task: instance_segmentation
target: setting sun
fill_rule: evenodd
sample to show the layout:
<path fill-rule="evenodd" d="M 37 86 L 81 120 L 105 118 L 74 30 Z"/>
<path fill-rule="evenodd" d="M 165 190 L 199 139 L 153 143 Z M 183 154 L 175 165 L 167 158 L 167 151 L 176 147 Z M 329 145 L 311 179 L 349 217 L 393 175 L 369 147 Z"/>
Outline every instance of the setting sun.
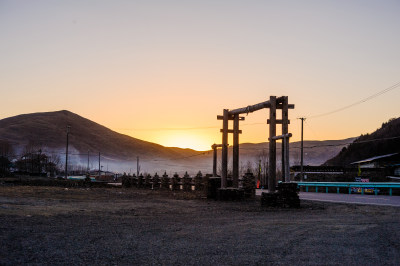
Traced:
<path fill-rule="evenodd" d="M 184 132 L 180 132 L 170 132 L 162 134 L 157 142 L 164 146 L 170 147 L 189 148 L 194 149 L 200 151 L 210 150 L 211 146 L 209 137 L 203 135 Z"/>

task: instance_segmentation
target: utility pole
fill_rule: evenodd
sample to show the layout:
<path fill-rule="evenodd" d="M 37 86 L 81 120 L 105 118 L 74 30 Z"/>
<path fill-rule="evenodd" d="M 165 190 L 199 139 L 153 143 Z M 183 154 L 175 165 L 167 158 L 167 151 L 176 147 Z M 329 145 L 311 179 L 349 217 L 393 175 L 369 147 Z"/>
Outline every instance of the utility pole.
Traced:
<path fill-rule="evenodd" d="M 137 178 L 139 175 L 140 171 L 139 160 L 139 156 L 137 156 Z"/>
<path fill-rule="evenodd" d="M 41 163 L 41 159 L 42 155 L 41 157 L 42 150 L 40 149 L 39 148 L 39 152 L 38 165 L 38 172 L 40 177 L 41 175 L 41 171 L 42 173 L 41 169 L 42 169 Z"/>
<path fill-rule="evenodd" d="M 65 178 L 67 181 L 68 173 L 68 153 L 69 139 L 69 135 L 71 126 L 67 125 L 67 131 L 66 146 L 66 156 L 65 171 Z"/>
<path fill-rule="evenodd" d="M 301 158 L 300 173 L 300 177 L 301 181 L 304 181 L 304 177 L 303 164 L 303 123 L 305 119 L 306 121 L 306 118 L 304 117 L 300 117 L 302 118 L 297 118 L 301 120 Z"/>
<path fill-rule="evenodd" d="M 88 152 L 88 156 L 87 160 L 88 158 L 87 163 L 87 172 L 89 173 L 90 172 L 89 163 L 89 158 L 90 154 L 89 153 L 89 149 Z"/>
<path fill-rule="evenodd" d="M 98 155 L 99 166 L 99 170 L 98 175 L 100 181 L 101 172 L 100 159 L 100 151 Z"/>
<path fill-rule="evenodd" d="M 262 172 L 261 159 L 259 160 L 258 171 L 258 179 L 256 183 L 256 188 L 260 188 L 260 185 L 262 177 L 261 176 Z"/>

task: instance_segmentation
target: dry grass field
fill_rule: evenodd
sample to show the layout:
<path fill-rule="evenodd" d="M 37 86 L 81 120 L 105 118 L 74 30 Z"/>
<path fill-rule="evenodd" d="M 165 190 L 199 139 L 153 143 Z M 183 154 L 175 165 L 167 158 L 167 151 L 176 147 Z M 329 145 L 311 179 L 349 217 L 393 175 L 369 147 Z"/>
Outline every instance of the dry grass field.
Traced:
<path fill-rule="evenodd" d="M 57 265 L 62 264 L 85 265 L 230 265 L 365 265 L 400 265 L 400 208 L 308 202 L 302 202 L 300 209 L 279 209 L 262 207 L 258 200 L 235 202 L 220 202 L 197 197 L 191 194 L 119 188 L 73 188 L 0 185 L 0 265 L 19 265 L 24 264 Z"/>

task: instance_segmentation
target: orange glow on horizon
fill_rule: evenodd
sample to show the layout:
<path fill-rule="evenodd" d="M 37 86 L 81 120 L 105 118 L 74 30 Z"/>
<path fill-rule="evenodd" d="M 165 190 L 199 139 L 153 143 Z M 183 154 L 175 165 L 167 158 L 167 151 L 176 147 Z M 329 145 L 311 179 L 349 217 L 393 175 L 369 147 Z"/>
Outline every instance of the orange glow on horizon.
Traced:
<path fill-rule="evenodd" d="M 159 144 L 167 147 L 190 148 L 199 151 L 205 151 L 211 149 L 210 138 L 204 135 L 198 134 L 189 134 L 185 132 L 169 132 L 162 135 L 159 139 L 154 141 Z"/>

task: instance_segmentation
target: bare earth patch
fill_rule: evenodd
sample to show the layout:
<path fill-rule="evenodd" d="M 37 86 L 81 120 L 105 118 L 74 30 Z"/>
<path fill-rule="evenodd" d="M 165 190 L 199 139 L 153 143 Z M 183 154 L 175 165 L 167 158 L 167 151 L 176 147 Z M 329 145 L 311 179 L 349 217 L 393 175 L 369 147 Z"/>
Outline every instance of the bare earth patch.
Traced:
<path fill-rule="evenodd" d="M 260 201 L 224 202 L 202 199 L 196 195 L 170 192 L 116 188 L 74 188 L 15 186 L 0 186 L 0 265 L 33 264 L 52 265 L 56 264 L 93 265 L 125 264 L 145 265 L 154 264 L 177 265 L 242 265 L 246 264 L 327 265 L 357 264 L 370 265 L 400 265 L 400 208 L 308 202 L 302 202 L 300 209 L 279 209 L 260 207 Z"/>

